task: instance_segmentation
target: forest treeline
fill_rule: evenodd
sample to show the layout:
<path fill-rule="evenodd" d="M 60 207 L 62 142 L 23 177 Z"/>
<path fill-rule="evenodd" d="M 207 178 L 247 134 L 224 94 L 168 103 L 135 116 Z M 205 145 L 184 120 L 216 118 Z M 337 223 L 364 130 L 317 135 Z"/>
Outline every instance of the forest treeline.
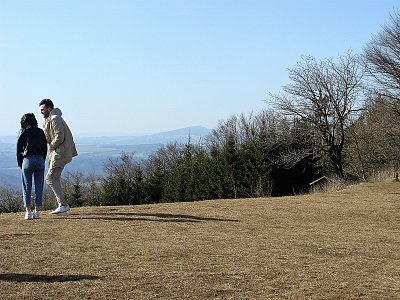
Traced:
<path fill-rule="evenodd" d="M 133 161 L 133 153 L 123 153 L 117 158 L 110 158 L 104 165 L 104 176 L 75 172 L 65 174 L 63 181 L 68 202 L 73 206 L 92 205 L 119 205 L 203 200 L 208 199 L 239 198 L 289 195 L 309 192 L 315 185 L 311 184 L 321 178 L 329 178 L 343 181 L 350 180 L 369 180 L 384 171 L 390 171 L 397 179 L 400 163 L 400 39 L 400 15 L 396 10 L 390 17 L 390 22 L 366 44 L 364 52 L 358 55 L 348 52 L 334 59 L 317 60 L 310 56 L 304 56 L 289 72 L 289 82 L 279 94 L 270 95 L 266 101 L 266 109 L 260 112 L 233 116 L 220 122 L 210 135 L 195 144 L 190 139 L 184 144 L 172 143 L 162 147 L 147 159 L 140 162 Z M 9 187 L 0 187 L 0 212 L 21 210 L 20 191 Z M 46 191 L 45 202 L 52 206 L 51 193 Z"/>

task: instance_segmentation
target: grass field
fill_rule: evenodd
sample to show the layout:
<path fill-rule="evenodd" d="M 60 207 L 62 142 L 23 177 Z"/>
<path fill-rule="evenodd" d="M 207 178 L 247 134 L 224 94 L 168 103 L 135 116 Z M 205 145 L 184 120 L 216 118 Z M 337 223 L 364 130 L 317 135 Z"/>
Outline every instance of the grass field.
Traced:
<path fill-rule="evenodd" d="M 400 182 L 382 182 L 356 185 L 337 192 L 292 197 L 212 201 L 136 206 L 75 208 L 66 216 L 52 216 L 44 213 L 41 220 L 24 221 L 23 214 L 0 214 L 0 299 L 400 299 Z"/>

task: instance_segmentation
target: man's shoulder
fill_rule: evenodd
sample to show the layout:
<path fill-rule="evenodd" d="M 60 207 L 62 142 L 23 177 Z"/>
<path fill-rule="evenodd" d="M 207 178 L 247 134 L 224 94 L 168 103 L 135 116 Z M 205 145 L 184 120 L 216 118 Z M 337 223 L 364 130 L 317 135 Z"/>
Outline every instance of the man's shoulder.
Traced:
<path fill-rule="evenodd" d="M 50 115 L 50 120 L 48 121 L 54 125 L 54 126 L 58 125 L 59 126 L 64 123 L 64 121 L 62 117 L 63 116 L 57 115 L 52 115 L 51 117 Z"/>
<path fill-rule="evenodd" d="M 50 120 L 62 120 L 62 116 L 60 115 L 52 115 L 48 118 L 50 118 Z"/>

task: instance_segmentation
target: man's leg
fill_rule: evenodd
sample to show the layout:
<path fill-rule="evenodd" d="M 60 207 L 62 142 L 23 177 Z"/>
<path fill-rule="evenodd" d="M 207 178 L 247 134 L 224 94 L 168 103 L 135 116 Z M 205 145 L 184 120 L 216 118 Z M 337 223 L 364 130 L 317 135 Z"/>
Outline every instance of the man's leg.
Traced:
<path fill-rule="evenodd" d="M 65 167 L 59 167 L 54 165 L 53 160 L 50 164 L 46 177 L 46 182 L 50 187 L 53 191 L 57 199 L 57 202 L 61 205 L 66 205 L 65 197 L 61 184 L 61 174 L 64 168 Z"/>
<path fill-rule="evenodd" d="M 52 154 L 49 159 L 49 168 L 46 177 L 46 181 L 47 183 L 53 191 L 56 197 L 59 204 L 55 210 L 50 213 L 53 214 L 57 214 L 66 212 L 70 210 L 70 209 L 66 201 L 64 193 L 62 189 L 61 180 L 61 174 L 66 164 L 72 160 L 70 158 L 69 160 L 62 158 L 58 157 L 56 160 Z"/>

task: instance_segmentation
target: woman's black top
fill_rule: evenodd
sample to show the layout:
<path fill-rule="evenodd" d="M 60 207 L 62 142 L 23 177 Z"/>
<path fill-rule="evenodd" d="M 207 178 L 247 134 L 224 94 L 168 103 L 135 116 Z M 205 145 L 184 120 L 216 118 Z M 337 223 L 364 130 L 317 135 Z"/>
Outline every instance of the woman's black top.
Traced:
<path fill-rule="evenodd" d="M 22 167 L 23 158 L 27 156 L 34 155 L 41 155 L 45 160 L 47 153 L 47 143 L 45 135 L 42 129 L 35 126 L 30 126 L 22 131 L 18 139 L 17 146 L 17 155 L 18 167 Z"/>

